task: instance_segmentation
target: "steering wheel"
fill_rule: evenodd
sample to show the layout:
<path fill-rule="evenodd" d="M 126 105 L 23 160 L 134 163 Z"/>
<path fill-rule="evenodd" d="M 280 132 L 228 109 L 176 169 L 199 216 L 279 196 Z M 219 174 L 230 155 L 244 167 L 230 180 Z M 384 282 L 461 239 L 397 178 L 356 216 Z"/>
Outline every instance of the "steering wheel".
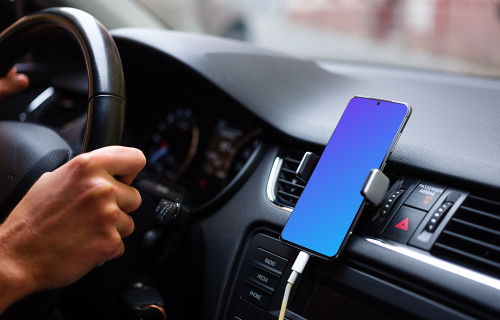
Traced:
<path fill-rule="evenodd" d="M 88 79 L 88 112 L 82 152 L 90 151 L 104 146 L 120 144 L 123 132 L 125 107 L 125 82 L 120 57 L 114 41 L 104 26 L 89 14 L 74 8 L 50 8 L 22 18 L 0 34 L 0 76 L 5 76 L 18 59 L 40 44 L 61 35 L 67 35 L 73 38 L 79 46 L 85 60 Z M 56 133 L 50 129 L 36 124 L 5 121 L 0 123 L 0 153 L 2 157 L 0 169 L 0 217 L 9 213 L 44 172 L 52 171 L 70 159 L 71 150 L 67 143 Z"/>
<path fill-rule="evenodd" d="M 22 18 L 0 34 L 0 76 L 5 76 L 19 58 L 23 56 L 35 47 L 46 41 L 62 35 L 70 36 L 77 42 L 83 54 L 88 78 L 88 112 L 82 152 L 90 151 L 104 146 L 120 144 L 123 132 L 125 107 L 125 82 L 120 57 L 113 39 L 106 29 L 92 16 L 82 11 L 71 8 L 51 8 Z M 60 136 L 51 129 L 35 124 L 7 121 L 1 121 L 0 126 L 0 152 L 2 159 L 0 169 L 0 219 L 5 218 L 42 174 L 56 169 L 71 158 L 71 148 Z M 53 304 L 54 299 L 46 296 L 42 300 L 39 295 L 36 299 L 31 299 L 29 307 L 17 308 L 16 314 L 28 311 L 24 309 L 48 308 L 44 305 Z M 47 298 L 53 301 L 47 304 Z M 9 315 L 14 319 L 18 316 Z M 2 319 L 8 316 L 4 313 Z"/>

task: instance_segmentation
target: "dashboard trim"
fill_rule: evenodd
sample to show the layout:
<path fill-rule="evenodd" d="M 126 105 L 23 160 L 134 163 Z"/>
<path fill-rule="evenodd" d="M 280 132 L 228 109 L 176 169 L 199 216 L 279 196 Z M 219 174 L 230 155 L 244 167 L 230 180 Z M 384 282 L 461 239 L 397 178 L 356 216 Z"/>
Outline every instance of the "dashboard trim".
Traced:
<path fill-rule="evenodd" d="M 277 200 L 275 194 L 277 180 L 281 166 L 284 160 L 279 156 L 275 158 L 268 181 L 266 191 L 268 199 L 272 205 L 280 209 L 282 209 L 290 213 L 293 211 L 293 208 L 280 204 Z"/>
<path fill-rule="evenodd" d="M 407 257 L 440 269 L 446 272 L 449 272 L 462 277 L 497 290 L 500 290 L 500 280 L 477 272 L 447 261 L 428 255 L 426 255 L 406 247 L 400 246 L 384 240 L 371 238 L 367 237 L 363 237 L 364 240 L 373 244 L 403 255 Z"/>

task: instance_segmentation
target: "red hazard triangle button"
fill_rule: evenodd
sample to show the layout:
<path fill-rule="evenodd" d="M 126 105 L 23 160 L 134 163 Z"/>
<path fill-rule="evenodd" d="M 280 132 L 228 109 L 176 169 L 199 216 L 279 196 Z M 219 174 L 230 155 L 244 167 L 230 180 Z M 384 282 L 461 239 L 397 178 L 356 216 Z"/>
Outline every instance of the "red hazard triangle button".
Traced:
<path fill-rule="evenodd" d="M 403 230 L 406 231 L 408 230 L 408 225 L 409 221 L 408 217 L 406 218 L 397 224 L 396 223 L 395 227 Z"/>
<path fill-rule="evenodd" d="M 414 236 L 415 231 L 425 216 L 425 212 L 423 211 L 412 208 L 406 206 L 402 206 L 397 213 L 392 219 L 385 230 L 383 232 L 382 237 L 402 243 L 407 243 L 413 235 Z"/>

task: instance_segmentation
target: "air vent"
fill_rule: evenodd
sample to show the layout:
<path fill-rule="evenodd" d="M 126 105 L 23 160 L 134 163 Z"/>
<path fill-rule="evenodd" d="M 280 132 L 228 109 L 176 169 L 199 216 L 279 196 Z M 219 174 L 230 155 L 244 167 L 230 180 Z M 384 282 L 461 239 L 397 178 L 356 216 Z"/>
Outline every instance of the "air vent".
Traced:
<path fill-rule="evenodd" d="M 449 222 L 434 245 L 431 252 L 435 255 L 463 264 L 478 270 L 498 276 L 500 273 L 500 203 L 481 198 L 474 196 L 469 196 Z"/>
<path fill-rule="evenodd" d="M 293 209 L 305 186 L 304 182 L 297 178 L 296 171 L 305 152 L 306 151 L 294 150 L 287 150 L 282 152 L 276 159 L 274 164 L 273 169 L 268 185 L 268 198 L 275 204 L 286 209 Z"/>

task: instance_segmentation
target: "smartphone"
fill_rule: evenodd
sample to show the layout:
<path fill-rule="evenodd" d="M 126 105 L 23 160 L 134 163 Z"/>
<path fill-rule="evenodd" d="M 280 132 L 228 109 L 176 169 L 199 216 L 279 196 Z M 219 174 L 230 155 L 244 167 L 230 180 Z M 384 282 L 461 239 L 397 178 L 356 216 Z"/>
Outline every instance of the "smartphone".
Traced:
<path fill-rule="evenodd" d="M 300 249 L 321 257 L 331 259 L 338 258 L 344 247 L 358 219 L 364 205 L 363 198 L 360 193 L 364 181 L 371 169 L 378 169 L 382 170 L 400 135 L 411 113 L 411 107 L 405 103 L 355 96 L 349 102 L 308 182 L 281 234 L 281 241 Z"/>

